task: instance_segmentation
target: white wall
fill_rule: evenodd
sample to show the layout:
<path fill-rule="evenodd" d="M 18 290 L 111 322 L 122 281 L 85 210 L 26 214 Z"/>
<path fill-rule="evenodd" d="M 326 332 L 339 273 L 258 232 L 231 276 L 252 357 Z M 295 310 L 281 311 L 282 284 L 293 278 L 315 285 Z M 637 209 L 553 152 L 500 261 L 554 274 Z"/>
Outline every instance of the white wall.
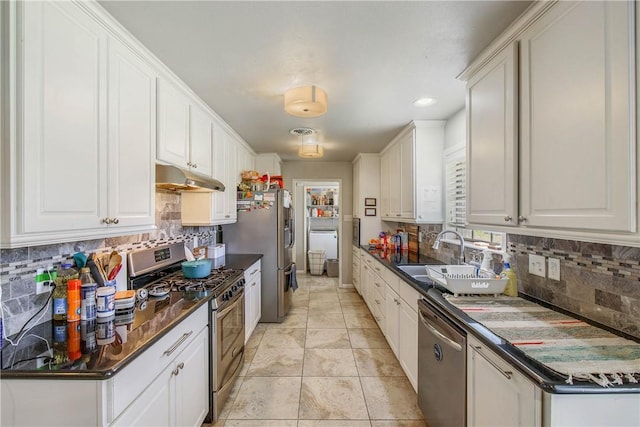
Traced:
<path fill-rule="evenodd" d="M 462 107 L 462 109 L 449 118 L 445 126 L 445 145 L 444 149 L 446 149 L 460 145 L 464 145 L 466 142 L 466 109 Z"/>

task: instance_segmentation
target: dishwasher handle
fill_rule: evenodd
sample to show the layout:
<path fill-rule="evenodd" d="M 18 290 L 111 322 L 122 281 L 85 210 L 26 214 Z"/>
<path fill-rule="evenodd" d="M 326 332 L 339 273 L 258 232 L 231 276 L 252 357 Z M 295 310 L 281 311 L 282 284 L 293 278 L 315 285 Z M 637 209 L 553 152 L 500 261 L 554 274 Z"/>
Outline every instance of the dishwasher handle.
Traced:
<path fill-rule="evenodd" d="M 432 324 L 429 321 L 425 316 L 425 313 L 419 308 L 418 312 L 420 319 L 421 323 L 425 326 L 430 333 L 435 336 L 441 340 L 447 345 L 459 352 L 463 350 L 462 345 L 456 342 L 452 339 L 439 330 Z"/>

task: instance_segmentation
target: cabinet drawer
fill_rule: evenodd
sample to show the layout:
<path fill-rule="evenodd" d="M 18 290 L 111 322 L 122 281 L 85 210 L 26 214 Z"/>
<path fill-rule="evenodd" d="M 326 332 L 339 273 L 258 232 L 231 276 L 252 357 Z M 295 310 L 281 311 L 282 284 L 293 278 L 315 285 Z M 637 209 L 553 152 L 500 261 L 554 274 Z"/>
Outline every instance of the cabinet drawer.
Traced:
<path fill-rule="evenodd" d="M 384 274 L 382 277 L 389 286 L 397 293 L 399 293 L 399 289 L 401 281 L 401 280 L 394 272 L 389 269 L 385 269 Z"/>
<path fill-rule="evenodd" d="M 261 272 L 261 262 L 257 261 L 247 269 L 244 272 L 244 277 L 246 282 L 248 283 L 252 281 L 255 277 L 255 276 Z"/>
<path fill-rule="evenodd" d="M 417 291 L 410 285 L 402 281 L 399 286 L 399 295 L 409 306 L 412 310 L 417 312 L 417 301 L 421 298 L 419 292 Z"/>
<path fill-rule="evenodd" d="M 115 375 L 109 392 L 113 406 L 110 421 L 121 413 L 174 359 L 181 351 L 189 345 L 202 329 L 207 327 L 209 304 L 204 304 L 197 311 L 178 324 L 122 370 Z"/>
<path fill-rule="evenodd" d="M 373 275 L 374 282 L 372 287 L 375 291 L 374 295 L 378 295 L 376 297 L 384 301 L 386 293 L 385 291 L 386 289 L 386 282 L 380 278 L 381 277 L 376 274 Z"/>

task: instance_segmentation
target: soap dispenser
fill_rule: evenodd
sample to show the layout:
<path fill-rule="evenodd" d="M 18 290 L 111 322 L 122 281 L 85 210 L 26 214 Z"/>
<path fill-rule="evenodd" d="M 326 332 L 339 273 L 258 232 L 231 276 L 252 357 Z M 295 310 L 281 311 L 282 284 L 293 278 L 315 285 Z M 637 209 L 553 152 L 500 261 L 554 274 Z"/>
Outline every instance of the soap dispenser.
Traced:
<path fill-rule="evenodd" d="M 510 255 L 505 253 L 503 256 L 504 265 L 504 269 L 501 276 L 508 279 L 506 286 L 503 292 L 503 294 L 514 297 L 518 296 L 517 279 L 516 273 L 511 269 L 511 259 Z"/>

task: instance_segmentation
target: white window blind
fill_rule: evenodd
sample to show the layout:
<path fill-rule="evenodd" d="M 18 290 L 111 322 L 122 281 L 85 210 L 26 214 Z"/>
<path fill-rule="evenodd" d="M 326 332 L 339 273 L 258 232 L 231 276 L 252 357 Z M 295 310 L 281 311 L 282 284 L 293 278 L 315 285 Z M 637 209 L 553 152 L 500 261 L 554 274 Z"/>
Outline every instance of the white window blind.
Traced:
<path fill-rule="evenodd" d="M 464 150 L 462 150 L 462 156 L 459 151 L 454 152 L 447 156 L 445 165 L 446 177 L 447 211 L 447 224 L 451 227 L 464 227 L 466 223 L 466 160 L 464 156 Z"/>

